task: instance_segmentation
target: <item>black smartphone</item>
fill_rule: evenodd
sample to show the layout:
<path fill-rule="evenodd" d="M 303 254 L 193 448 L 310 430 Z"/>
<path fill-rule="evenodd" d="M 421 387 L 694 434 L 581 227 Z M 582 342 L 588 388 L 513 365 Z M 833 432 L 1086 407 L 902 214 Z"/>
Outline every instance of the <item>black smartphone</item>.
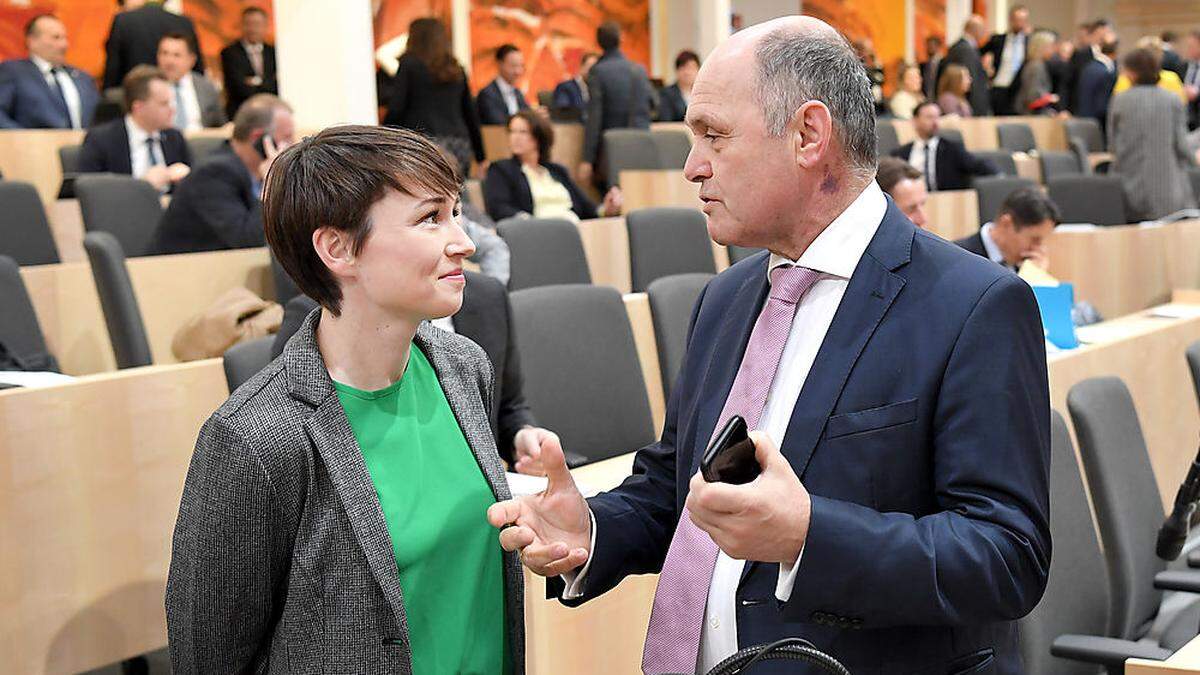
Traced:
<path fill-rule="evenodd" d="M 701 462 L 701 473 L 707 482 L 722 482 L 732 484 L 744 484 L 750 482 L 760 474 L 761 468 L 756 459 L 754 446 L 748 435 L 748 429 L 745 419 L 738 415 L 734 415 L 706 449 Z"/>
<path fill-rule="evenodd" d="M 264 159 L 266 159 L 267 153 L 265 147 L 265 139 L 271 136 L 269 134 L 265 133 L 257 139 L 253 144 L 253 146 L 260 156 Z M 272 143 L 274 140 L 272 137 Z"/>

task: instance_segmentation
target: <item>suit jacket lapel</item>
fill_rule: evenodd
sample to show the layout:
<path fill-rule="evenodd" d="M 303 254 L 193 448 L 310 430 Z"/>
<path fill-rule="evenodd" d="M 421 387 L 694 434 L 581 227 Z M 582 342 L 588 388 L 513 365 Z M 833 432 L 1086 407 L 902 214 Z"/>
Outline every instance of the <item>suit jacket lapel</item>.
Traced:
<path fill-rule="evenodd" d="M 59 123 L 59 127 L 70 128 L 71 124 L 69 118 L 63 118 L 64 112 L 59 101 L 58 94 L 48 82 L 36 64 L 30 59 L 24 59 L 29 75 L 40 84 L 39 89 L 42 93 L 49 110 L 52 110 Z"/>
<path fill-rule="evenodd" d="M 123 117 L 115 121 L 118 131 L 117 138 L 121 147 L 112 149 L 116 151 L 112 164 L 115 173 L 132 174 L 132 160 L 129 134 Z M 160 134 L 160 138 L 165 137 Z"/>

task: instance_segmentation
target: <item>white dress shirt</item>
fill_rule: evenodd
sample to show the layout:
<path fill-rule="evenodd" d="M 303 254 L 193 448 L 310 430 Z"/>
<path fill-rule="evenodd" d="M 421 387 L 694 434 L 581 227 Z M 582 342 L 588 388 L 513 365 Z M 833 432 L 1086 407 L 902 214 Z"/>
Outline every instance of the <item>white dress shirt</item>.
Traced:
<path fill-rule="evenodd" d="M 252 44 L 242 40 L 241 44 L 246 54 L 254 72 L 254 76 L 252 86 L 261 86 L 264 68 L 263 49 L 263 43 Z"/>
<path fill-rule="evenodd" d="M 872 181 L 846 210 L 819 235 L 796 262 L 777 255 L 771 255 L 768 270 L 784 265 L 797 265 L 821 272 L 822 276 L 799 302 L 786 343 L 757 427 L 766 433 L 778 446 L 782 446 L 795 405 L 855 269 L 885 215 L 886 201 L 878 184 Z M 698 672 L 707 672 L 723 660 L 737 652 L 736 594 L 745 563 L 719 552 L 709 590 L 698 658 Z M 798 564 L 780 566 L 775 596 L 782 601 L 789 600 L 799 568 Z M 578 575 L 562 575 L 567 584 L 563 597 L 569 599 L 580 596 L 588 568 L 586 564 Z M 595 521 L 593 516 L 592 547 L 595 543 Z"/>
<path fill-rule="evenodd" d="M 202 119 L 202 114 L 191 73 L 189 72 L 173 85 L 175 92 L 177 109 L 183 111 L 185 118 L 185 125 L 178 130 L 182 132 L 199 130 L 203 128 Z"/>
<path fill-rule="evenodd" d="M 131 116 L 126 115 L 125 124 L 129 139 L 132 177 L 137 178 L 142 178 L 154 163 L 166 164 L 161 144 L 161 138 L 159 134 L 145 131 L 134 122 Z M 155 138 L 155 162 L 151 159 L 146 141 L 148 138 Z"/>
<path fill-rule="evenodd" d="M 996 68 L 993 86 L 1006 88 L 1011 86 L 1024 60 L 1025 54 L 1026 37 L 1024 33 L 1009 34 L 1006 37 L 1000 61 Z"/>
<path fill-rule="evenodd" d="M 54 91 L 56 82 L 61 90 L 68 108 L 71 127 L 75 129 L 81 129 L 81 101 L 78 89 L 65 66 L 59 68 L 57 77 L 52 73 L 53 65 L 47 61 L 35 55 L 31 55 L 30 59 L 40 70 L 49 87 Z"/>
<path fill-rule="evenodd" d="M 509 116 L 517 113 L 520 109 L 518 100 L 519 92 L 502 77 L 497 77 L 496 82 L 504 100 Z"/>
<path fill-rule="evenodd" d="M 927 141 L 915 140 L 911 149 L 908 161 L 912 167 L 922 172 L 926 179 L 926 188 L 931 191 L 936 190 L 936 155 L 939 137 L 933 136 Z"/>
<path fill-rule="evenodd" d="M 1003 253 L 990 234 L 994 226 L 991 221 L 981 227 L 980 234 L 984 247 L 989 259 L 996 263 L 1012 268 L 1005 260 Z"/>

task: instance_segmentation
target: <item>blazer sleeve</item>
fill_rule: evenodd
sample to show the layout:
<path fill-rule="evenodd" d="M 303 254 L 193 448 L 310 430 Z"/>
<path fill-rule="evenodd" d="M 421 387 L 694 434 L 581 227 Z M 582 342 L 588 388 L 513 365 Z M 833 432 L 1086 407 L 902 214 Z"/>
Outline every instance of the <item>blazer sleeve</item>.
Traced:
<path fill-rule="evenodd" d="M 582 161 L 594 164 L 598 161 L 599 149 L 602 131 L 602 121 L 604 97 L 604 87 L 594 70 L 589 73 L 587 81 L 589 92 L 587 115 L 585 123 L 584 145 Z"/>
<path fill-rule="evenodd" d="M 461 110 L 467 129 L 469 138 L 476 161 L 482 164 L 486 159 L 480 125 L 480 120 L 467 83 L 464 80 L 461 97 Z"/>
<path fill-rule="evenodd" d="M 383 122 L 384 126 L 401 126 L 408 104 L 409 90 L 408 92 L 409 65 L 405 59 L 401 59 L 396 72 L 391 81 L 391 95 Z"/>
<path fill-rule="evenodd" d="M 1051 549 L 1049 526 L 1049 397 L 1043 334 L 1036 303 L 1030 287 L 1014 275 L 1002 275 L 983 293 L 965 323 L 949 358 L 935 407 L 932 430 L 935 512 L 919 518 L 907 513 L 882 513 L 863 505 L 812 495 L 811 523 L 792 594 L 780 610 L 787 621 L 810 621 L 814 611 L 831 611 L 861 619 L 863 629 L 912 625 L 940 626 L 1010 621 L 1026 615 L 1038 603 L 1047 582 Z M 1002 461 L 1006 470 L 996 471 L 996 461 Z"/>
<path fill-rule="evenodd" d="M 1186 108 L 1181 104 L 1176 104 L 1172 100 L 1172 106 L 1174 121 L 1173 140 L 1175 151 L 1179 159 L 1185 167 L 1191 167 L 1196 164 L 1194 155 L 1191 150 L 1187 138 L 1187 122 L 1188 116 Z"/>
<path fill-rule="evenodd" d="M 253 447 L 235 427 L 216 414 L 202 428 L 188 470 L 174 534 L 165 600 L 169 648 L 173 672 L 248 672 L 257 654 L 268 646 L 279 603 L 278 595 L 290 553 L 273 487 Z"/>
<path fill-rule="evenodd" d="M 198 220 L 195 226 L 206 228 L 213 232 L 217 239 L 230 248 L 245 248 L 265 245 L 261 204 L 257 199 L 251 199 L 248 207 L 244 200 L 241 188 L 236 177 L 224 172 L 218 173 L 214 164 L 212 168 L 205 166 L 187 180 L 188 195 L 199 207 L 192 212 Z"/>
<path fill-rule="evenodd" d="M 536 422 L 523 393 L 523 377 L 517 348 L 510 301 L 501 287 L 502 303 L 505 314 L 507 335 L 506 341 L 505 366 L 502 372 L 497 374 L 501 379 L 497 421 L 498 437 L 497 442 L 501 456 L 511 463 L 514 459 L 513 442 L 516 433 L 526 426 L 536 426 Z"/>
<path fill-rule="evenodd" d="M 113 18 L 105 45 L 106 56 L 103 77 L 103 89 L 107 89 L 120 86 L 123 72 L 125 72 L 122 55 L 121 44 L 123 40 L 122 31 L 122 14 L 118 13 Z"/>
<path fill-rule="evenodd" d="M 553 176 L 567 189 L 572 201 L 572 211 L 582 220 L 593 219 L 598 217 L 597 205 L 582 192 L 565 167 L 555 164 Z"/>
<path fill-rule="evenodd" d="M 16 119 L 16 81 L 11 69 L 5 64 L 0 64 L 0 128 L 9 129 L 16 129 L 21 128 Z"/>
<path fill-rule="evenodd" d="M 507 111 L 502 100 L 498 100 L 498 95 L 494 92 L 495 88 L 490 84 L 479 91 L 477 98 L 478 122 L 483 125 L 500 125 L 505 123 L 507 116 Z"/>
<path fill-rule="evenodd" d="M 513 184 L 513 179 L 509 176 L 500 162 L 494 162 L 488 168 L 483 184 L 484 199 L 487 213 L 493 220 L 498 221 L 515 216 L 524 211 L 516 202 L 515 186 Z"/>
<path fill-rule="evenodd" d="M 81 147 L 78 163 L 78 173 L 100 173 L 110 171 L 106 157 L 101 136 L 96 129 L 87 133 Z"/>
<path fill-rule="evenodd" d="M 236 51 L 240 49 L 235 43 L 223 48 L 220 55 L 224 86 L 228 97 L 234 100 L 244 101 L 252 95 L 252 88 L 244 81 L 248 76 L 238 59 Z"/>

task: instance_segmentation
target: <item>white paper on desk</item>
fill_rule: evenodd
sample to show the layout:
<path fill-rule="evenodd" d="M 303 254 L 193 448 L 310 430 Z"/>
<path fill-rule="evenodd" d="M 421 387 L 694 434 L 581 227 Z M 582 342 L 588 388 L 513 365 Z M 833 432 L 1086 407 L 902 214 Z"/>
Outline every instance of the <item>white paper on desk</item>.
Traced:
<path fill-rule="evenodd" d="M 45 387 L 75 381 L 74 377 L 51 372 L 4 371 L 0 371 L 0 383 L 8 384 L 28 388 Z"/>
<path fill-rule="evenodd" d="M 548 477 L 532 476 L 511 472 L 506 472 L 506 477 L 511 493 L 515 497 L 534 495 L 544 491 L 548 485 Z M 596 495 L 597 491 L 577 481 L 576 486 L 584 497 L 590 497 Z"/>
<path fill-rule="evenodd" d="M 1099 229 L 1097 225 L 1088 223 L 1064 223 L 1057 225 L 1054 229 L 1055 232 L 1090 232 Z"/>
<path fill-rule="evenodd" d="M 1200 305 L 1193 305 L 1178 303 L 1172 303 L 1154 307 L 1149 310 L 1149 315 L 1154 317 L 1176 319 L 1183 319 L 1200 317 Z"/>

